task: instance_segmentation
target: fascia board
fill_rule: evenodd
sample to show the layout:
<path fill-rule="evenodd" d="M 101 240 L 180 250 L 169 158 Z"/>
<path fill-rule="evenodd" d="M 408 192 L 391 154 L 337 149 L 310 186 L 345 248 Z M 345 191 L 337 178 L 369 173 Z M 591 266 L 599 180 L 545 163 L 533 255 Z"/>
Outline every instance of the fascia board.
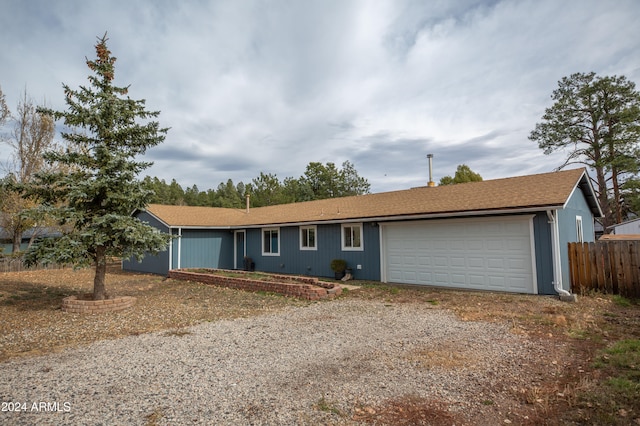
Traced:
<path fill-rule="evenodd" d="M 171 229 L 174 228 L 159 217 L 151 212 L 151 211 L 144 209 L 139 209 L 137 211 L 146 213 L 162 224 L 168 229 Z"/>
<path fill-rule="evenodd" d="M 464 217 L 493 215 L 516 214 L 543 212 L 550 209 L 562 208 L 562 205 L 552 205 L 550 206 L 540 206 L 528 208 L 492 210 L 487 210 L 464 212 L 452 212 L 432 214 L 403 215 L 374 217 L 358 217 L 347 219 L 341 219 L 322 221 L 296 222 L 286 223 L 274 223 L 254 225 L 238 226 L 232 227 L 235 229 L 247 229 L 271 227 L 297 226 L 347 223 L 360 222 L 385 222 L 411 220 Z"/>
<path fill-rule="evenodd" d="M 587 185 L 589 194 L 584 194 L 585 198 L 586 198 L 588 203 L 589 198 L 592 198 L 597 209 L 598 215 L 594 215 L 595 217 L 600 218 L 605 217 L 592 184 L 591 183 L 590 179 L 586 173 L 586 171 L 583 171 L 582 175 L 577 181 L 562 207 L 562 209 L 565 209 L 568 203 L 573 196 L 576 190 L 580 187 L 581 191 L 584 188 L 580 185 L 584 182 Z"/>
<path fill-rule="evenodd" d="M 204 230 L 232 230 L 241 228 L 245 228 L 244 227 L 232 226 L 198 226 L 178 225 L 172 225 L 168 227 L 171 229 L 181 229 Z"/>

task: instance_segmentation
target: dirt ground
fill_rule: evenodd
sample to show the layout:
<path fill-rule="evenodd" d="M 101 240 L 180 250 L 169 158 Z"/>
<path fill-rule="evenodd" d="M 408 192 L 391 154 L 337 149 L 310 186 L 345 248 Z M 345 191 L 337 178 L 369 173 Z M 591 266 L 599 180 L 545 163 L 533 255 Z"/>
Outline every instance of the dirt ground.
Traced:
<path fill-rule="evenodd" d="M 640 339 L 640 307 L 637 302 L 604 295 L 580 295 L 577 303 L 561 302 L 553 297 L 403 287 L 356 281 L 357 289 L 345 291 L 342 297 L 382 300 L 386 303 L 406 303 L 425 304 L 452 311 L 463 320 L 507 323 L 513 332 L 540 341 L 548 350 L 550 362 L 527 362 L 528 368 L 540 368 L 540 380 L 527 389 L 513 389 L 519 396 L 529 424 L 597 424 L 640 425 L 640 391 L 640 384 L 619 394 L 611 391 L 611 379 L 619 372 L 613 364 L 602 368 L 603 350 L 624 339 Z M 101 340 L 162 330 L 179 333 L 181 328 L 203 322 L 258 315 L 283 309 L 289 306 L 305 306 L 311 302 L 265 293 L 252 293 L 166 279 L 160 276 L 126 273 L 115 267 L 110 269 L 107 278 L 107 290 L 112 295 L 137 297 L 137 305 L 125 311 L 95 315 L 69 314 L 59 309 L 65 296 L 89 293 L 92 287 L 93 271 L 71 269 L 0 274 L 0 362 L 18 357 L 44 354 Z M 455 424 L 455 419 L 435 401 L 413 400 L 409 398 L 360 412 L 355 420 L 375 424 Z"/>

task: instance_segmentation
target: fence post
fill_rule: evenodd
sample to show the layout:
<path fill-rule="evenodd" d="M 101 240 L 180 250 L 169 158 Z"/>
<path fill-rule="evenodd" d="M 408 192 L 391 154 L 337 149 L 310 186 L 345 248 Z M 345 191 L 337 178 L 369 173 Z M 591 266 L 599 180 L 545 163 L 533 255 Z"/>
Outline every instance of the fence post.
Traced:
<path fill-rule="evenodd" d="M 579 278 L 577 262 L 577 258 L 576 243 L 568 243 L 568 251 L 570 274 L 570 283 L 571 289 L 573 293 L 582 294 L 582 287 Z"/>
<path fill-rule="evenodd" d="M 637 298 L 640 297 L 640 266 L 638 260 L 639 251 L 638 250 L 638 246 L 635 244 L 629 244 L 630 259 L 631 277 L 632 282 L 630 287 L 628 296 Z"/>

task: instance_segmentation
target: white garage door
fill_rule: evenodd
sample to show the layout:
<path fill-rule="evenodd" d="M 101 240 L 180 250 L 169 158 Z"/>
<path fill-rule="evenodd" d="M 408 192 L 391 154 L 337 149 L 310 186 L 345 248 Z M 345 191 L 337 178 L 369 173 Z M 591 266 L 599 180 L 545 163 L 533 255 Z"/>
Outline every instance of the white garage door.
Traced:
<path fill-rule="evenodd" d="M 531 216 L 455 219 L 406 222 L 382 225 L 383 239 L 383 281 L 401 283 L 525 293 L 537 293 L 534 274 L 531 237 L 532 230 Z"/>

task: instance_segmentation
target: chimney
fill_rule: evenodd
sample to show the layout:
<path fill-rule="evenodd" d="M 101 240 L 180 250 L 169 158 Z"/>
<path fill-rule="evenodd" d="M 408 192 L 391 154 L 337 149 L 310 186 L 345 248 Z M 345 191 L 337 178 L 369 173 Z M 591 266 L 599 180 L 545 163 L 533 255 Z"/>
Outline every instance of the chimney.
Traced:
<path fill-rule="evenodd" d="M 250 210 L 250 195 L 248 192 L 246 195 L 246 213 L 248 214 Z"/>
<path fill-rule="evenodd" d="M 429 178 L 428 187 L 435 187 L 435 183 L 433 182 L 432 171 L 432 166 L 433 168 L 432 162 L 433 158 L 433 154 L 428 154 L 427 156 L 429 164 Z"/>

